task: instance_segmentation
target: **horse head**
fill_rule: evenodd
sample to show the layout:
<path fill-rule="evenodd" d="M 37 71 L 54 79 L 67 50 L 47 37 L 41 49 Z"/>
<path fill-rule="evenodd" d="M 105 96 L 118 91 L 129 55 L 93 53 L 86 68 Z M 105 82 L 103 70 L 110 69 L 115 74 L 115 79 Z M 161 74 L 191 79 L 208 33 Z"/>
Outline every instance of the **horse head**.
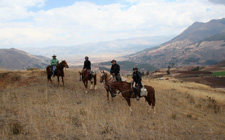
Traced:
<path fill-rule="evenodd" d="M 107 75 L 108 74 L 103 71 L 101 71 L 100 78 L 100 83 L 101 83 L 106 79 Z"/>
<path fill-rule="evenodd" d="M 66 61 L 64 60 L 60 63 L 63 67 L 68 68 L 69 68 L 69 67 Z"/>

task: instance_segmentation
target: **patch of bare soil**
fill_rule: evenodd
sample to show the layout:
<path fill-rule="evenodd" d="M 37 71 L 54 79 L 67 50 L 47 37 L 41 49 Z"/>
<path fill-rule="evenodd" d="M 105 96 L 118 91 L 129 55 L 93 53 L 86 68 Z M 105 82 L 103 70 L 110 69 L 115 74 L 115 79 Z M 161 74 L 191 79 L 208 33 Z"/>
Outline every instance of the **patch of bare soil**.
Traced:
<path fill-rule="evenodd" d="M 225 88 L 225 77 L 215 77 L 212 76 L 208 77 L 192 77 L 178 78 L 179 79 L 184 81 L 193 82 L 194 82 L 210 86 L 216 88 Z"/>
<path fill-rule="evenodd" d="M 209 71 L 177 71 L 177 73 L 188 74 L 209 74 L 209 75 L 213 73 Z"/>

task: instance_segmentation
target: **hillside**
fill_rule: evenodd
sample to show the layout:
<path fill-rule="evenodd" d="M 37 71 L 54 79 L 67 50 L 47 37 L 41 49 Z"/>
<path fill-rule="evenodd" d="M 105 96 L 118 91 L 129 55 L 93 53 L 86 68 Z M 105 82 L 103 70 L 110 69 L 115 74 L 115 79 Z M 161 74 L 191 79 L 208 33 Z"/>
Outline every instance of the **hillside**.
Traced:
<path fill-rule="evenodd" d="M 157 69 L 157 68 L 149 64 L 145 63 L 143 63 L 139 64 L 134 62 L 128 61 L 119 61 L 117 62 L 120 66 L 121 72 L 123 74 L 131 74 L 133 70 L 133 67 L 136 67 L 134 66 L 138 67 L 139 71 L 145 71 L 143 72 L 149 71 L 153 71 Z M 107 61 L 109 62 L 103 62 L 95 64 L 93 66 L 100 69 L 101 70 L 105 70 L 110 71 L 111 66 L 111 64 L 112 66 L 111 61 Z"/>
<path fill-rule="evenodd" d="M 56 78 L 54 78 L 53 84 L 46 84 L 46 73 L 43 71 L 22 71 L 18 72 L 4 71 L 0 71 L 0 106 L 1 110 L 0 115 L 0 139 L 4 140 L 7 139 L 16 140 L 20 139 L 24 140 L 37 139 L 62 139 L 69 140 L 112 139 L 122 140 L 126 139 L 133 140 L 144 140 L 148 139 L 153 140 L 162 140 L 176 139 L 189 140 L 210 139 L 223 140 L 225 136 L 224 112 L 225 94 L 225 90 L 212 88 L 199 84 L 188 82 L 143 78 L 143 83 L 153 86 L 156 91 L 156 114 L 152 112 L 148 113 L 149 105 L 142 99 L 139 101 L 131 100 L 131 105 L 133 109 L 133 115 L 129 115 L 129 108 L 126 102 L 121 95 L 116 96 L 113 101 L 111 100 L 107 101 L 106 93 L 103 84 L 97 83 L 98 87 L 96 91 L 90 91 L 86 94 L 84 91 L 83 83 L 79 81 L 79 75 L 77 71 L 65 70 L 65 87 L 57 86 Z"/>
<path fill-rule="evenodd" d="M 3 69 L 12 69 L 10 70 L 19 69 L 37 68 L 38 68 L 42 69 L 46 67 L 50 63 L 50 59 L 46 57 L 40 56 L 36 56 L 32 55 L 20 50 L 12 48 L 13 49 L 0 49 L 0 68 Z"/>
<path fill-rule="evenodd" d="M 146 62 L 160 68 L 164 68 L 173 63 L 177 66 L 190 65 L 211 65 L 216 63 L 225 59 L 225 31 L 225 18 L 220 20 L 212 20 L 207 23 L 195 23 L 178 36 L 170 41 L 165 43 L 160 46 L 151 48 L 135 54 L 129 56 L 128 59 L 136 62 L 141 63 Z"/>

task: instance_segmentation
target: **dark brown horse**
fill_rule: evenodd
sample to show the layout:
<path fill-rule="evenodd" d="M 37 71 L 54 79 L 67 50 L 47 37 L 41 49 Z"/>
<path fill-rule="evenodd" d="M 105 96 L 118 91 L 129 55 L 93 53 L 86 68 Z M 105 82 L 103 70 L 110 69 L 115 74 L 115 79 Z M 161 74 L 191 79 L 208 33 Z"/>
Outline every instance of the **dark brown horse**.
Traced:
<path fill-rule="evenodd" d="M 115 93 L 116 93 L 116 90 L 119 90 L 122 94 L 122 95 L 126 100 L 128 104 L 130 109 L 130 113 L 132 113 L 130 98 L 136 98 L 137 94 L 137 90 L 134 88 L 133 87 L 131 83 L 119 81 L 120 82 L 114 82 L 109 84 L 110 88 L 111 91 Z M 146 85 L 143 86 L 147 89 L 147 96 L 144 96 L 149 105 L 153 106 L 152 107 L 153 112 L 155 113 L 154 109 L 155 103 L 155 91 L 153 87 Z"/>
<path fill-rule="evenodd" d="M 109 92 L 112 94 L 110 91 L 110 89 L 109 84 L 115 81 L 115 79 L 109 72 L 105 71 L 101 71 L 100 78 L 100 83 L 103 83 L 104 81 L 104 87 L 106 90 L 107 94 L 107 98 L 109 101 Z M 112 101 L 113 99 L 113 94 L 112 96 Z"/>
<path fill-rule="evenodd" d="M 97 84 L 96 79 L 97 77 L 95 73 L 92 74 L 92 76 L 90 76 L 90 72 L 87 70 L 86 69 L 82 70 L 80 73 L 79 71 L 80 75 L 80 81 L 83 81 L 83 83 L 85 87 L 86 93 L 88 92 L 88 81 L 92 82 L 91 83 L 91 85 L 90 89 L 92 89 L 93 85 L 94 84 L 94 89 L 96 90 L 97 89 L 96 82 Z M 94 81 L 94 82 L 93 84 L 92 78 Z"/>
<path fill-rule="evenodd" d="M 58 86 L 59 84 L 59 77 L 61 76 L 63 84 L 64 87 L 64 81 L 63 76 L 64 78 L 64 73 L 63 69 L 65 68 L 69 68 L 69 67 L 66 61 L 64 60 L 56 66 L 55 75 L 57 76 L 58 82 Z M 53 66 L 50 66 L 50 65 L 46 67 L 47 77 L 49 83 L 50 80 L 52 84 L 51 76 L 53 75 Z"/>

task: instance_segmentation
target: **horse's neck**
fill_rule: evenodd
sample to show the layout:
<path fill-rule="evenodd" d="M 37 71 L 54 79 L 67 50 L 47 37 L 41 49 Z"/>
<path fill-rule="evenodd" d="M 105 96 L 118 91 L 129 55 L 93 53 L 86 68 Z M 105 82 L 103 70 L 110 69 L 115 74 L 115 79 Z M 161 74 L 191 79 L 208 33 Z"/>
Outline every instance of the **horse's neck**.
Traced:
<path fill-rule="evenodd" d="M 107 83 L 112 81 L 113 79 L 113 78 L 108 72 L 107 75 L 106 81 Z"/>
<path fill-rule="evenodd" d="M 64 67 L 65 66 L 61 65 L 61 63 L 57 65 L 57 69 L 63 69 Z"/>
<path fill-rule="evenodd" d="M 131 89 L 130 84 L 126 82 L 116 82 L 118 83 L 114 86 L 121 92 Z"/>

